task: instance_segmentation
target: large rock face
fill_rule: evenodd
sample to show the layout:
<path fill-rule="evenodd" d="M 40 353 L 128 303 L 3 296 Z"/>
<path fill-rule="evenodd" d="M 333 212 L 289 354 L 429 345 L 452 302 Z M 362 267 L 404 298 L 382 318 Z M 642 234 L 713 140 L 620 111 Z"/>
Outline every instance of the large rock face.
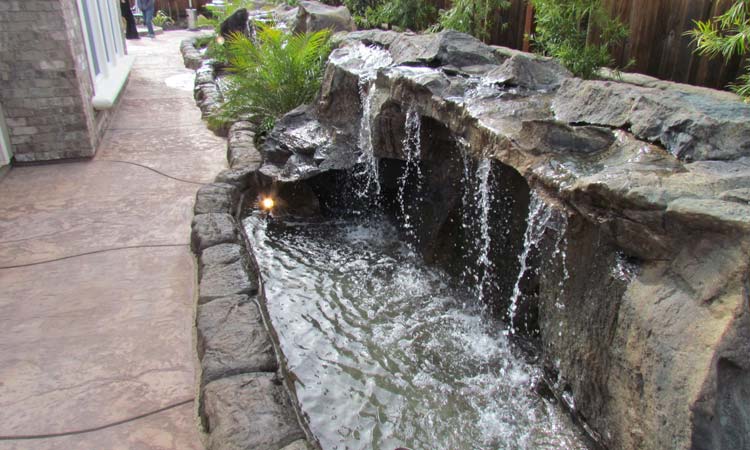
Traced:
<path fill-rule="evenodd" d="M 534 311 L 545 363 L 560 376 L 554 385 L 607 447 L 629 449 L 750 449 L 750 304 L 748 300 L 750 233 L 750 107 L 721 95 L 664 83 L 657 87 L 576 79 L 552 60 L 490 48 L 466 35 L 448 32 L 428 36 L 369 31 L 348 34 L 331 56 L 317 102 L 284 118 L 265 146 L 264 173 L 283 181 L 300 181 L 334 168 L 343 169 L 373 158 L 405 159 L 406 116 L 417 113 L 422 125 L 421 161 L 432 170 L 426 182 L 435 186 L 422 211 L 432 219 L 420 235 L 434 243 L 423 248 L 433 261 L 448 260 L 446 237 L 460 232 L 450 228 L 460 199 L 439 189 L 440 182 L 456 183 L 461 155 L 477 160 L 485 158 L 522 180 L 505 183 L 505 188 L 519 193 L 507 209 L 516 216 L 529 203 L 529 187 L 540 204 L 528 220 L 537 227 L 539 243 L 528 263 L 536 267 L 518 288 L 529 295 L 523 308 Z M 523 224 L 509 223 L 509 247 L 523 240 Z M 519 270 L 514 260 L 507 270 Z"/>
<path fill-rule="evenodd" d="M 220 34 L 225 38 L 231 38 L 232 35 L 237 33 L 247 35 L 249 34 L 248 22 L 250 16 L 248 10 L 245 8 L 241 8 L 237 10 L 223 21 L 220 26 Z"/>
<path fill-rule="evenodd" d="M 334 32 L 345 31 L 352 31 L 356 29 L 354 21 L 348 9 L 344 6 L 337 7 L 326 5 L 316 1 L 300 1 L 297 10 L 296 16 L 291 28 L 294 33 L 316 32 L 321 30 L 328 29 Z"/>

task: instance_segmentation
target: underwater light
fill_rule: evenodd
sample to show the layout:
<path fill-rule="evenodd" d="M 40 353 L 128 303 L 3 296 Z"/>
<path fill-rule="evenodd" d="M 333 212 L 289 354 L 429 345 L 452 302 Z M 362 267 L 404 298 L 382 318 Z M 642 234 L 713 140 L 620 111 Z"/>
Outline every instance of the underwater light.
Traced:
<path fill-rule="evenodd" d="M 269 197 L 266 197 L 261 200 L 260 204 L 262 208 L 266 210 L 270 210 L 274 207 L 275 203 L 273 199 Z"/>

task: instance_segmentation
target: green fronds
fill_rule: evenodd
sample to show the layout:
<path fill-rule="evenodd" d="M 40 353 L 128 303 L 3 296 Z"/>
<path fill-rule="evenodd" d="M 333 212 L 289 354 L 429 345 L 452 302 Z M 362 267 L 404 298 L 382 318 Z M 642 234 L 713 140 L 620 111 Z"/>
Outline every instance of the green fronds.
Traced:
<path fill-rule="evenodd" d="M 750 51 L 750 0 L 738 0 L 723 14 L 706 21 L 695 21 L 695 28 L 684 34 L 692 37 L 697 53 L 711 57 L 721 56 L 726 60 L 736 56 L 747 55 Z M 746 100 L 750 100 L 750 66 L 747 66 L 746 73 L 739 76 L 736 83 L 730 86 L 731 89 Z"/>
<path fill-rule="evenodd" d="M 742 97 L 745 102 L 750 102 L 750 64 L 745 69 L 745 73 L 739 76 L 734 84 L 730 85 L 730 89 L 738 95 Z"/>
<path fill-rule="evenodd" d="M 231 74 L 228 78 L 228 90 L 225 94 L 225 101 L 218 114 L 222 117 L 235 117 L 254 115 L 269 127 L 278 118 L 287 112 L 303 104 L 311 102 L 319 89 L 325 62 L 331 50 L 329 43 L 331 33 L 327 30 L 314 33 L 307 33 L 291 35 L 269 26 L 259 26 L 255 40 L 240 34 L 235 34 L 224 44 L 228 54 L 229 70 Z"/>

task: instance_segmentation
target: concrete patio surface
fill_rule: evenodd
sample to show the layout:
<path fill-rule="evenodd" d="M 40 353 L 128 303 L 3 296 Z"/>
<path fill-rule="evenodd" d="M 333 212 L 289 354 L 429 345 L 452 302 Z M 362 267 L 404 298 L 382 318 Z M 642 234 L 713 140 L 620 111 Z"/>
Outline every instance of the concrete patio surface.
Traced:
<path fill-rule="evenodd" d="M 202 449 L 194 408 L 195 372 L 193 337 L 193 310 L 195 291 L 195 267 L 188 243 L 195 192 L 226 166 L 224 140 L 208 132 L 192 99 L 193 72 L 183 67 L 179 51 L 180 40 L 195 35 L 185 30 L 161 34 L 154 40 L 128 41 L 129 52 L 138 56 L 130 80 L 94 160 L 13 168 L 0 182 L 0 449 Z"/>

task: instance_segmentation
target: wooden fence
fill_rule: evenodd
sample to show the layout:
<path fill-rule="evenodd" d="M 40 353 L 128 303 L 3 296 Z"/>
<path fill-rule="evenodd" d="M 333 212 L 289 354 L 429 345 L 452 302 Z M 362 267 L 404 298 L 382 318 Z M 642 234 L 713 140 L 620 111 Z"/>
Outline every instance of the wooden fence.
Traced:
<path fill-rule="evenodd" d="M 632 60 L 634 64 L 626 70 L 649 75 L 663 79 L 718 88 L 722 88 L 735 79 L 747 62 L 737 57 L 725 64 L 722 58 L 711 59 L 695 55 L 691 39 L 683 34 L 693 28 L 695 20 L 704 20 L 722 13 L 732 4 L 733 0 L 602 0 L 611 14 L 620 18 L 629 28 L 629 37 L 624 45 L 614 49 L 614 56 L 619 66 L 623 66 Z M 528 0 L 511 0 L 511 7 L 500 14 L 505 28 L 494 30 L 490 43 L 520 49 L 524 48 L 524 37 L 529 31 L 533 31 L 533 20 L 529 23 L 527 16 Z M 443 6 L 446 0 L 432 0 L 436 5 Z"/>
<path fill-rule="evenodd" d="M 626 43 L 615 50 L 614 55 L 619 65 L 624 65 L 632 59 L 635 63 L 627 70 L 675 81 L 718 88 L 722 88 L 735 79 L 746 63 L 737 57 L 725 65 L 721 58 L 711 59 L 694 55 L 690 38 L 683 34 L 693 28 L 694 20 L 705 20 L 727 10 L 734 0 L 602 0 L 610 12 L 620 18 L 629 28 L 630 34 Z M 527 16 L 528 0 L 511 0 L 511 8 L 496 13 L 506 25 L 493 31 L 491 38 L 491 43 L 523 50 L 525 33 L 533 29 L 533 22 Z M 176 15 L 183 15 L 189 0 L 156 0 L 156 7 Z M 428 0 L 438 8 L 448 8 L 452 0 Z M 210 0 L 192 0 L 193 8 L 206 4 Z M 330 4 L 336 0 L 327 0 Z"/>
<path fill-rule="evenodd" d="M 626 43 L 615 51 L 615 56 L 621 65 L 632 59 L 636 62 L 629 70 L 679 82 L 722 88 L 735 79 L 744 63 L 737 57 L 725 65 L 722 58 L 711 59 L 695 55 L 691 37 L 685 36 L 685 32 L 694 28 L 694 20 L 704 20 L 725 12 L 734 1 L 728 0 L 604 0 L 612 14 L 618 16 L 625 23 L 629 25 L 630 35 Z"/>

